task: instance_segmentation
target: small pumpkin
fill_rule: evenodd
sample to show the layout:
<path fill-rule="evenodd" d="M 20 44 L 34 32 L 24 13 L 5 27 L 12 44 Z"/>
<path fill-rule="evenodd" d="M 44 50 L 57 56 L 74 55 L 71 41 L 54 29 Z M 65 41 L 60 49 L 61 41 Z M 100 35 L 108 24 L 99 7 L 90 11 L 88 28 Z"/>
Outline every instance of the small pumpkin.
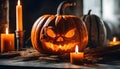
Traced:
<path fill-rule="evenodd" d="M 87 44 L 88 40 L 88 34 L 87 29 L 85 25 L 81 19 L 75 16 L 71 15 L 64 15 L 63 12 L 64 9 L 69 6 L 73 6 L 73 3 L 68 2 L 64 1 L 65 2 L 62 2 L 59 6 L 57 10 L 57 14 L 55 15 L 50 15 L 48 14 L 44 15 L 37 19 L 37 20 L 34 24 L 32 28 L 31 35 L 31 40 L 33 47 L 37 50 L 42 53 L 49 54 L 61 54 L 68 53 L 74 51 L 76 45 L 80 46 L 79 47 L 79 51 L 83 51 Z"/>
<path fill-rule="evenodd" d="M 89 10 L 88 14 L 83 16 L 82 19 L 85 23 L 87 27 L 89 39 L 88 40 L 88 45 L 89 47 L 93 47 L 102 46 L 106 44 L 106 37 L 107 39 L 106 35 L 107 37 L 106 32 L 106 28 L 102 19 L 100 19 L 97 15 L 93 14 L 91 14 L 91 10 Z"/>

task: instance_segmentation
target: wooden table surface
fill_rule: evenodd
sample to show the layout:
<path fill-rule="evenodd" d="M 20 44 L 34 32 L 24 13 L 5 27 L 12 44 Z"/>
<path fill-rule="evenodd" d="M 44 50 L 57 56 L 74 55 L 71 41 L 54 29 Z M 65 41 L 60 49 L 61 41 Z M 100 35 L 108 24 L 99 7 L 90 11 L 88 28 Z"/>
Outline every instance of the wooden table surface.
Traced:
<path fill-rule="evenodd" d="M 68 62 L 54 62 L 50 61 L 52 62 L 40 61 L 36 60 L 32 61 L 22 61 L 18 60 L 6 59 L 0 59 L 0 69 L 3 68 L 12 68 L 13 69 L 17 67 L 18 69 L 19 67 L 22 68 L 20 67 L 25 68 L 74 68 L 89 69 L 120 69 L 120 61 L 116 61 L 106 64 L 100 64 L 86 65 L 75 65 Z"/>
<path fill-rule="evenodd" d="M 47 56 L 36 58 L 38 59 L 34 58 L 35 59 L 28 58 L 28 56 L 31 57 L 30 53 L 31 54 L 35 56 L 37 55 L 38 57 L 38 54 L 34 54 L 37 52 L 35 50 L 34 53 L 31 53 L 31 48 L 30 50 L 22 52 L 21 57 L 16 56 L 16 57 L 14 56 L 13 58 L 9 58 L 5 56 L 1 58 L 0 56 L 0 69 L 33 69 L 48 68 L 73 68 L 88 69 L 120 69 L 120 60 L 113 61 L 101 63 L 90 64 L 78 65 L 72 64 L 68 61 L 65 61 L 57 60 L 53 58 L 45 57 Z"/>

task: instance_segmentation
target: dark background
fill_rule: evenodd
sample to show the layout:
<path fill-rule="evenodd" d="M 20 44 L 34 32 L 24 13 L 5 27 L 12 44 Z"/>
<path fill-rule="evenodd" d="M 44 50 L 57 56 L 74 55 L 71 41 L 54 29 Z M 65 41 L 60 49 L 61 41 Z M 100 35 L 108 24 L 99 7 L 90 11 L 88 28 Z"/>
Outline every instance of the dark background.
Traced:
<path fill-rule="evenodd" d="M 23 12 L 23 27 L 25 31 L 25 36 L 24 41 L 25 39 L 25 44 L 29 45 L 30 43 L 31 45 L 30 38 L 32 26 L 37 19 L 41 16 L 47 14 L 51 14 L 55 15 L 56 14 L 58 5 L 63 1 L 66 1 L 64 0 L 20 0 L 22 1 L 21 4 L 22 2 Z M 16 28 L 16 8 L 17 0 L 9 0 L 10 8 L 10 26 L 9 24 L 11 32 L 15 32 Z M 82 7 L 82 0 L 68 0 L 72 2 L 73 1 L 77 1 L 78 5 L 77 3 L 77 7 L 73 7 L 67 8 L 65 9 L 69 11 L 65 11 L 66 13 L 67 14 L 71 14 L 76 15 L 76 13 L 78 17 L 82 16 L 83 12 L 80 7 Z"/>
<path fill-rule="evenodd" d="M 28 0 L 30 1 L 26 0 L 24 0 L 22 1 L 23 13 L 23 27 L 25 31 L 25 42 L 26 44 L 30 44 L 30 40 L 29 40 L 31 32 L 32 26 L 37 19 L 41 16 L 45 14 L 49 14 L 47 13 L 51 14 L 55 14 L 56 13 L 56 9 L 58 5 L 62 0 L 51 0 L 53 1 L 49 0 Z M 11 7 L 10 12 L 10 29 L 14 32 L 16 28 L 15 25 L 16 27 L 16 11 L 15 13 L 16 9 L 16 6 L 17 0 L 10 0 L 10 9 Z"/>

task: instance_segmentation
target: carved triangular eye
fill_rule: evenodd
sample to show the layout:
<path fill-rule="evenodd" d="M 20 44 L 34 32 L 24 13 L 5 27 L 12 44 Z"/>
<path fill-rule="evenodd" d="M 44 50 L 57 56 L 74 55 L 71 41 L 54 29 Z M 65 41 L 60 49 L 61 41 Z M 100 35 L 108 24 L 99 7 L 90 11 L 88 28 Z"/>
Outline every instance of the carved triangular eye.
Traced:
<path fill-rule="evenodd" d="M 46 28 L 46 32 L 49 37 L 54 38 L 56 37 L 56 35 L 52 29 L 50 28 Z"/>
<path fill-rule="evenodd" d="M 70 30 L 65 34 L 66 39 L 67 38 L 70 38 L 74 36 L 75 34 L 75 28 Z"/>

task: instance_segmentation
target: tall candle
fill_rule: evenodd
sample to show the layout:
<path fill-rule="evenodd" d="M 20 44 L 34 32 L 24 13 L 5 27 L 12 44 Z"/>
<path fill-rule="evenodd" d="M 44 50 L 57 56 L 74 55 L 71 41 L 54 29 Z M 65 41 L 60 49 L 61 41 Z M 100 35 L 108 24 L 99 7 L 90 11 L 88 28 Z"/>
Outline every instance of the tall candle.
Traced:
<path fill-rule="evenodd" d="M 23 31 L 22 18 L 22 5 L 20 4 L 20 0 L 18 0 L 18 3 L 16 7 L 16 31 Z"/>
<path fill-rule="evenodd" d="M 6 34 L 1 34 L 1 52 L 3 52 L 14 51 L 14 34 L 10 34 L 8 33 L 8 29 L 6 29 Z"/>
<path fill-rule="evenodd" d="M 74 64 L 82 64 L 82 62 L 84 58 L 84 53 L 83 52 L 79 52 L 78 49 L 78 45 L 77 47 L 76 45 L 75 52 L 70 53 L 70 62 Z"/>

